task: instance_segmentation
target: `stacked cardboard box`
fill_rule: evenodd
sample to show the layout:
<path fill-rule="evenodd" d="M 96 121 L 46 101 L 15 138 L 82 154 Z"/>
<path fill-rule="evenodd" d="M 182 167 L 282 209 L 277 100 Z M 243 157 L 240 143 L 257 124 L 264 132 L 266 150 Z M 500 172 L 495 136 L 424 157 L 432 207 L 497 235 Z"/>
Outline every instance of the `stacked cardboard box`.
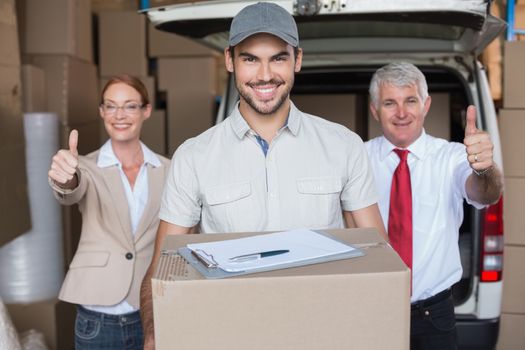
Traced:
<path fill-rule="evenodd" d="M 148 53 L 150 58 L 155 58 L 157 63 L 158 90 L 164 92 L 167 111 L 167 152 L 170 156 L 179 145 L 189 138 L 197 135 L 212 126 L 215 114 L 216 106 L 215 97 L 221 94 L 222 83 L 226 77 L 223 56 L 207 47 L 183 37 L 170 33 L 166 33 L 156 29 L 153 25 L 149 24 L 148 29 Z"/>
<path fill-rule="evenodd" d="M 20 79 L 21 71 L 15 2 L 11 0 L 1 2 L 0 31 L 0 80 L 0 156 L 5 166 L 0 167 L 0 220 L 2 224 L 0 228 L 0 247 L 14 238 L 30 229 L 31 225 L 27 192 L 27 186 L 25 162 L 23 121 L 21 107 L 21 84 Z"/>
<path fill-rule="evenodd" d="M 165 120 L 166 116 L 163 110 L 155 110 L 157 104 L 156 99 L 155 77 L 148 75 L 147 38 L 146 17 L 140 15 L 135 11 L 102 11 L 98 14 L 99 32 L 99 54 L 100 90 L 104 87 L 110 77 L 116 75 L 124 73 L 136 76 L 144 83 L 148 91 L 150 102 L 154 110 L 151 116 L 144 124 L 141 140 L 152 150 L 160 154 L 166 154 L 166 141 Z M 103 124 L 99 132 L 104 140 L 108 137 Z"/>
<path fill-rule="evenodd" d="M 503 32 L 501 35 L 489 44 L 481 55 L 481 59 L 487 71 L 488 79 L 491 92 L 491 96 L 493 100 L 502 100 L 502 52 Z M 491 5 L 491 14 L 501 19 L 502 8 L 501 4 L 494 2 Z"/>
<path fill-rule="evenodd" d="M 159 90 L 166 91 L 167 118 L 168 154 L 172 154 L 186 139 L 196 136 L 213 125 L 214 112 L 215 62 L 214 57 L 170 57 L 158 59 Z"/>
<path fill-rule="evenodd" d="M 498 349 L 525 349 L 525 333 L 521 330 L 525 328 L 525 273 L 523 269 L 525 262 L 525 218 L 521 210 L 525 205 L 525 165 L 522 159 L 522 152 L 525 148 L 525 140 L 522 135 L 525 128 L 525 91 L 522 86 L 525 78 L 525 73 L 522 66 L 525 61 L 525 40 L 505 43 L 504 62 L 504 108 L 500 112 L 500 127 L 505 177 L 504 211 L 505 233 L 504 268 L 504 276 L 502 308 L 502 317 L 499 340 Z"/>
<path fill-rule="evenodd" d="M 301 111 L 318 116 L 336 123 L 343 125 L 361 135 L 362 132 L 356 123 L 361 119 L 355 117 L 357 115 L 361 115 L 358 111 L 357 106 L 359 100 L 356 95 L 350 94 L 328 94 L 324 95 L 320 94 L 302 94 L 298 95 L 293 95 L 291 98 L 293 102 Z M 326 107 L 330 105 L 330 109 Z"/>
<path fill-rule="evenodd" d="M 55 112 L 59 118 L 60 148 L 68 148 L 68 136 L 72 129 L 79 129 L 79 152 L 83 154 L 91 152 L 100 146 L 99 134 L 98 97 L 98 79 L 97 68 L 93 61 L 91 0 L 27 0 L 18 2 L 17 10 L 21 21 L 19 32 L 23 35 L 20 39 L 23 65 L 22 76 L 23 112 Z M 51 300 L 23 305 L 7 305 L 18 331 L 34 328 L 44 333 L 46 342 L 54 349 L 72 349 L 73 342 L 74 306 Z M 68 266 L 78 244 L 81 222 L 77 207 L 63 207 L 64 269 Z"/>
<path fill-rule="evenodd" d="M 95 13 L 105 12 L 112 11 L 138 11 L 139 7 L 139 1 L 135 0 L 91 0 L 92 12 Z"/>
<path fill-rule="evenodd" d="M 73 129 L 79 130 L 79 151 L 83 154 L 89 153 L 100 146 L 99 128 L 100 120 L 97 109 L 98 99 L 98 81 L 97 68 L 93 61 L 93 47 L 91 5 L 91 0 L 52 0 L 44 2 L 37 0 L 26 0 L 19 8 L 19 15 L 23 18 L 22 39 L 22 53 L 25 64 L 22 84 L 25 92 L 23 110 L 27 112 L 54 112 L 60 117 L 60 148 L 67 148 L 69 132 Z M 66 268 L 76 249 L 80 233 L 80 223 L 72 219 L 77 208 L 63 207 L 63 219 L 65 263 Z"/>

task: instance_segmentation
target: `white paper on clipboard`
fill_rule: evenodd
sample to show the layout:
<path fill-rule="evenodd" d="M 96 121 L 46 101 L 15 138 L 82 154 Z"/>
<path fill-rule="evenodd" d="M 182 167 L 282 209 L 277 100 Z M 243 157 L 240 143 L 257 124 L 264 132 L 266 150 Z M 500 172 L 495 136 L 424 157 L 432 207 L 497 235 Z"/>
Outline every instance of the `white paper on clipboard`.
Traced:
<path fill-rule="evenodd" d="M 246 272 L 284 265 L 292 265 L 296 263 L 352 252 L 355 248 L 314 231 L 306 229 L 298 229 L 236 239 L 187 245 L 187 248 L 211 262 L 218 268 L 228 272 L 236 272 L 241 271 Z M 230 261 L 233 257 L 277 250 L 288 250 L 288 253 L 240 262 Z"/>

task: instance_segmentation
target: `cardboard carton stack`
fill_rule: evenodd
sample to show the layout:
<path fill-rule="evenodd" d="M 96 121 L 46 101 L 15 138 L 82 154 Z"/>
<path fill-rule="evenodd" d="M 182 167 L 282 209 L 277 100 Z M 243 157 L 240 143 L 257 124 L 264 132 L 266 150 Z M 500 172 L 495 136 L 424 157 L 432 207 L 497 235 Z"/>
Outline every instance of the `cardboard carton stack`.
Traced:
<path fill-rule="evenodd" d="M 165 126 L 165 113 L 161 110 L 156 110 L 156 95 L 155 78 L 149 75 L 149 64 L 146 50 L 147 32 L 146 25 L 147 21 L 146 17 L 138 14 L 136 10 L 119 11 L 114 9 L 108 10 L 102 8 L 98 14 L 99 56 L 100 90 L 101 91 L 111 76 L 124 73 L 136 76 L 145 84 L 154 110 L 150 118 L 144 123 L 142 133 L 142 141 L 155 152 L 166 155 Z M 108 138 L 105 128 L 101 125 L 101 136 L 104 141 Z"/>
<path fill-rule="evenodd" d="M 523 209 L 525 205 L 525 165 L 522 154 L 525 149 L 525 141 L 523 134 L 525 127 L 525 92 L 523 85 L 525 74 L 523 67 L 525 60 L 525 41 L 505 42 L 504 63 L 504 96 L 503 100 L 504 108 L 500 112 L 500 127 L 505 177 L 504 207 L 505 239 L 502 314 L 498 349 L 521 349 L 525 348 L 525 299 L 525 272 L 523 268 L 525 264 L 525 218 L 523 214 Z"/>
<path fill-rule="evenodd" d="M 505 32 L 503 32 L 499 37 L 489 44 L 481 56 L 482 61 L 487 70 L 492 99 L 499 103 L 503 97 L 503 87 L 502 60 L 503 62 L 502 54 Z M 514 8 L 515 29 L 525 30 L 525 0 L 516 0 Z M 496 1 L 491 4 L 491 14 L 499 18 L 506 19 L 508 15 L 506 1 L 502 0 L 503 1 Z M 517 34 L 515 38 L 517 41 L 525 40 L 525 35 L 521 34 Z"/>
<path fill-rule="evenodd" d="M 93 61 L 91 0 L 26 0 L 17 2 L 17 13 L 19 18 L 20 48 L 22 55 L 22 87 L 23 97 L 22 112 L 55 112 L 59 118 L 60 147 L 67 147 L 69 132 L 73 129 L 79 129 L 79 152 L 83 154 L 88 153 L 99 147 L 99 118 L 97 108 L 98 81 L 97 68 Z M 43 332 L 48 345 L 56 349 L 70 349 L 73 345 L 73 323 L 61 321 L 65 319 L 74 320 L 74 306 L 53 299 L 24 305 L 7 305 L 17 329 L 21 331 L 33 328 Z M 77 208 L 73 207 L 63 207 L 64 269 L 68 266 L 78 243 L 81 223 Z M 11 204 L 16 202 L 9 196 Z M 17 161 L 12 164 L 23 164 Z"/>
<path fill-rule="evenodd" d="M 221 94 L 220 87 L 226 76 L 222 55 L 207 47 L 183 37 L 158 30 L 149 23 L 148 30 L 148 57 L 155 59 L 157 64 L 158 90 L 164 92 L 167 112 L 167 150 L 169 155 L 173 154 L 177 147 L 187 139 L 197 135 L 213 125 L 216 108 L 216 96 Z"/>
<path fill-rule="evenodd" d="M 93 61 L 93 45 L 91 7 L 91 0 L 52 0 L 44 2 L 37 0 L 24 0 L 17 10 L 23 21 L 19 31 L 23 34 L 21 42 L 24 66 L 23 70 L 24 112 L 53 112 L 58 115 L 60 122 L 60 147 L 67 147 L 69 134 L 72 129 L 79 129 L 79 152 L 86 155 L 100 146 L 99 129 L 99 118 L 97 109 L 98 99 L 98 81 L 97 68 Z M 81 227 L 77 207 L 63 207 L 63 219 L 65 268 L 70 263 L 78 242 Z"/>
<path fill-rule="evenodd" d="M 502 51 L 503 33 L 488 45 L 481 56 L 481 60 L 487 71 L 488 78 L 492 99 L 496 101 L 501 101 L 502 97 Z M 493 2 L 491 5 L 491 14 L 501 19 L 502 9 L 503 5 L 499 3 Z"/>
<path fill-rule="evenodd" d="M 359 134 L 364 134 L 360 124 L 358 125 L 360 118 L 356 118 L 357 115 L 361 115 L 360 110 L 361 103 L 359 97 L 353 94 L 298 94 L 292 96 L 292 101 L 300 110 L 343 125 Z M 330 108 L 325 107 L 330 106 Z"/>
<path fill-rule="evenodd" d="M 21 71 L 15 2 L 11 0 L 2 0 L 0 4 L 0 43 L 0 90 L 0 155 L 4 165 L 0 169 L 0 191 L 1 195 L 0 206 L 0 247 L 31 228 L 25 163 L 23 119 L 21 108 L 21 84 L 20 79 Z"/>

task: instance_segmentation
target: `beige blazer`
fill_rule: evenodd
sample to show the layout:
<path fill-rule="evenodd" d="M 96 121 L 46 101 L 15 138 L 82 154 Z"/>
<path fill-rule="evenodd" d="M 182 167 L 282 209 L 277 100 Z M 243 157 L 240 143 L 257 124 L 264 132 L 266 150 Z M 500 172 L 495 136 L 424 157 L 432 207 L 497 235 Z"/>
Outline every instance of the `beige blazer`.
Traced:
<path fill-rule="evenodd" d="M 158 168 L 147 164 L 149 193 L 148 202 L 134 236 L 131 231 L 131 220 L 125 192 L 117 166 L 100 169 L 97 165 L 99 150 L 84 156 L 79 156 L 79 186 L 71 191 L 65 191 L 52 184 L 55 196 L 61 204 L 70 205 L 77 203 L 82 216 L 82 229 L 78 248 L 70 265 L 59 295 L 60 299 L 72 303 L 88 305 L 113 305 L 125 300 L 136 308 L 139 307 L 140 284 L 152 258 L 154 241 L 159 221 L 158 215 L 164 182 L 169 168 L 169 160 L 159 155 L 162 165 Z"/>

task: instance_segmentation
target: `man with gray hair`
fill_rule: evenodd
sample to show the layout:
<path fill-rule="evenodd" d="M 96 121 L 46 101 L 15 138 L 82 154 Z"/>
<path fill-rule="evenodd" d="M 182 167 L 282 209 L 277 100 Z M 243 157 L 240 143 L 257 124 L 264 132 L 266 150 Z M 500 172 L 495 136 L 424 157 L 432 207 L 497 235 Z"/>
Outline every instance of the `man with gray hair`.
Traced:
<path fill-rule="evenodd" d="M 493 145 L 489 134 L 476 128 L 476 111 L 474 105 L 467 108 L 465 135 L 463 144 L 433 137 L 425 133 L 423 124 L 431 103 L 425 77 L 421 71 L 411 63 L 390 63 L 376 71 L 370 85 L 370 109 L 373 116 L 381 125 L 383 135 L 367 142 L 366 147 L 375 176 L 379 197 L 379 206 L 392 246 L 412 271 L 411 318 L 411 349 L 453 349 L 457 348 L 454 308 L 451 293 L 451 286 L 461 279 L 462 271 L 458 243 L 459 228 L 463 219 L 463 199 L 478 209 L 495 202 L 501 197 L 503 185 L 501 172 L 493 160 Z"/>
<path fill-rule="evenodd" d="M 202 233 L 261 231 L 273 231 L 300 228 L 342 228 L 354 221 L 357 227 L 375 227 L 384 235 L 385 231 L 379 212 L 373 176 L 362 140 L 354 133 L 340 125 L 299 111 L 290 100 L 290 91 L 294 82 L 294 74 L 301 69 L 302 56 L 296 23 L 288 12 L 277 4 L 261 2 L 244 8 L 233 19 L 230 30 L 229 47 L 225 49 L 225 64 L 228 71 L 233 74 L 241 100 L 226 120 L 194 138 L 188 140 L 175 152 L 162 199 L 155 254 L 144 280 L 141 295 L 141 306 L 145 335 L 146 348 L 153 348 L 153 327 L 151 297 L 151 278 L 159 256 L 159 250 L 167 234 L 185 234 L 198 225 Z"/>

